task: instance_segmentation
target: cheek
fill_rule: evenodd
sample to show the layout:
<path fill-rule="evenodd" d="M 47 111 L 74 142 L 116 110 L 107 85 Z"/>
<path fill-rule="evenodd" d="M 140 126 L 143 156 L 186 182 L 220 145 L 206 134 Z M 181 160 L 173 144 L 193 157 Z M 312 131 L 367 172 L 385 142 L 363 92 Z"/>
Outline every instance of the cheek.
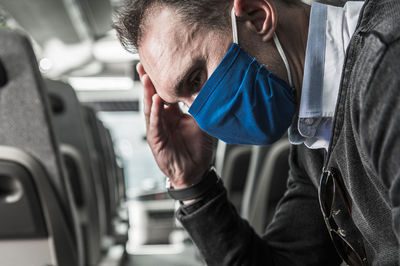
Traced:
<path fill-rule="evenodd" d="M 220 45 L 220 49 L 215 49 L 209 59 L 207 69 L 207 79 L 210 77 L 224 57 L 228 51 L 231 46 L 231 43 L 230 43 L 226 42 L 228 43 L 222 44 Z"/>
<path fill-rule="evenodd" d="M 206 80 L 208 80 L 214 72 L 220 63 L 223 57 L 223 56 L 221 57 L 214 57 L 212 61 L 211 60 L 207 66 L 207 73 Z"/>

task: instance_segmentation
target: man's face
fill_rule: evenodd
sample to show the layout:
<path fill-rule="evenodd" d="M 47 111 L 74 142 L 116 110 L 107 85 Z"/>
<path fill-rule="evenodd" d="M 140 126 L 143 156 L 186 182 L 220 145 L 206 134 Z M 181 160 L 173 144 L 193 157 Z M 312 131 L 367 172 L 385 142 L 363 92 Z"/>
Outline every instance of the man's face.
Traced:
<path fill-rule="evenodd" d="M 216 68 L 231 45 L 232 41 L 230 33 L 218 33 L 214 31 L 201 29 L 197 26 L 188 26 L 179 19 L 172 9 L 163 7 L 153 11 L 145 23 L 144 34 L 138 49 L 142 65 L 152 81 L 159 96 L 167 103 L 184 102 L 189 108 L 203 85 Z"/>

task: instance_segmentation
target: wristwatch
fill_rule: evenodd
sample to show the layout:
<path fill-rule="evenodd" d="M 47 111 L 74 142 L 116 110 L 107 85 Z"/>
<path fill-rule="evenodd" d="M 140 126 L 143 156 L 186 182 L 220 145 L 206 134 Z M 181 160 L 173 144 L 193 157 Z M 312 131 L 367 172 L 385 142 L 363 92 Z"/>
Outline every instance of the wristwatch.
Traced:
<path fill-rule="evenodd" d="M 201 178 L 199 182 L 188 187 L 183 189 L 174 189 L 171 185 L 167 177 L 167 190 L 170 197 L 176 200 L 182 201 L 187 200 L 197 199 L 201 197 L 207 193 L 211 188 L 220 182 L 220 179 L 217 174 L 214 167 L 212 167 L 206 171 Z"/>

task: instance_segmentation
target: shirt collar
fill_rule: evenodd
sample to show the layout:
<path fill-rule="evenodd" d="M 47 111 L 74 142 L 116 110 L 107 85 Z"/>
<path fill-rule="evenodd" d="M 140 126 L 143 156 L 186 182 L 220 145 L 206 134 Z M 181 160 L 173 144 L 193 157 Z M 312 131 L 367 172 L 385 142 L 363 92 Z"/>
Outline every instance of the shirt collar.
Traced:
<path fill-rule="evenodd" d="M 327 5 L 317 3 L 313 3 L 311 9 L 309 29 L 305 60 L 305 66 L 303 79 L 301 101 L 300 103 L 299 118 L 313 117 L 321 116 L 321 106 L 324 71 L 326 40 L 326 33 L 325 35 L 327 12 Z"/>
<path fill-rule="evenodd" d="M 304 143 L 310 148 L 327 148 L 330 136 L 330 129 L 334 114 L 337 99 L 345 53 L 351 37 L 355 30 L 359 12 L 362 6 L 363 2 L 349 2 L 343 7 L 338 7 L 330 6 L 315 2 L 312 5 L 310 16 L 310 22 L 306 52 L 305 65 L 299 113 L 294 119 L 289 130 L 289 139 L 292 144 L 299 144 Z"/>

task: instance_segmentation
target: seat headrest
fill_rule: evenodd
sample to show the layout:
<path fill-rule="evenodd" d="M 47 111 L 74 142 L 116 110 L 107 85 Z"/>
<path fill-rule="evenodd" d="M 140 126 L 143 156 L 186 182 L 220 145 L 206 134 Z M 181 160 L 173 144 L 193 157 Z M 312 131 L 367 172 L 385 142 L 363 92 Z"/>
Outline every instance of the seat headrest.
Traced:
<path fill-rule="evenodd" d="M 0 88 L 6 85 L 8 81 L 7 74 L 4 67 L 2 62 L 1 61 L 0 59 Z"/>

